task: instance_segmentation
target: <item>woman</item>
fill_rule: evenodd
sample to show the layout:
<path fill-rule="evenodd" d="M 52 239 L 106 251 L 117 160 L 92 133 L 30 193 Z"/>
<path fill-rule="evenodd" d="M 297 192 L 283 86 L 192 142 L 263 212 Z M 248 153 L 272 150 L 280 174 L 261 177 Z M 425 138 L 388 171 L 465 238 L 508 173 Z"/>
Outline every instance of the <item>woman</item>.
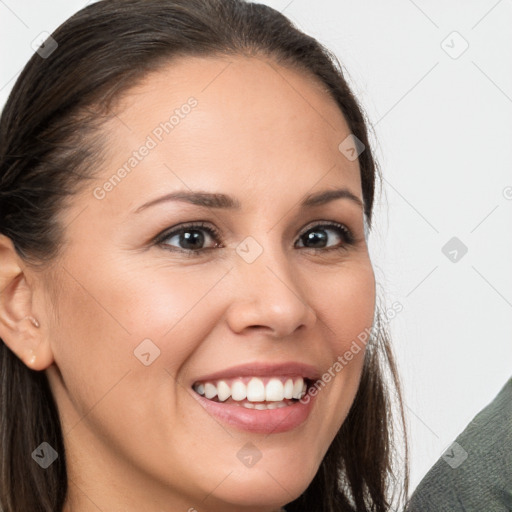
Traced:
<path fill-rule="evenodd" d="M 105 0 L 86 7 L 58 28 L 27 64 L 14 87 L 0 120 L 0 290 L 2 472 L 0 493 L 3 512 L 30 511 L 279 511 L 384 511 L 407 490 L 407 468 L 402 482 L 394 464 L 391 398 L 400 389 L 389 345 L 376 305 L 375 280 L 367 245 L 377 172 L 369 145 L 364 118 L 335 58 L 315 40 L 296 29 L 284 16 L 269 7 L 235 0 Z"/>

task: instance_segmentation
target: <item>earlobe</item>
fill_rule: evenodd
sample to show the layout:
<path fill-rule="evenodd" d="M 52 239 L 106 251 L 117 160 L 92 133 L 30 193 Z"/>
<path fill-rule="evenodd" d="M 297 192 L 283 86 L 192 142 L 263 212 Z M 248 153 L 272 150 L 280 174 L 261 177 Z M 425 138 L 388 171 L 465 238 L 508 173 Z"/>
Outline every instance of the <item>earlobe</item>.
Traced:
<path fill-rule="evenodd" d="M 15 250 L 12 241 L 4 235 L 0 234 L 0 338 L 8 347 L 15 354 L 30 368 L 36 370 L 41 370 L 49 366 L 54 360 L 48 340 L 45 336 L 40 323 L 31 310 L 33 301 L 33 291 L 27 280 L 24 269 L 23 262 Z"/>
<path fill-rule="evenodd" d="M 27 366 L 33 370 L 39 371 L 45 369 L 53 363 L 53 354 L 49 343 L 44 339 L 43 335 L 35 336 L 26 335 L 24 338 L 25 343 L 25 347 L 22 355 L 17 354 Z M 32 324 L 30 329 L 38 329 L 39 327 L 34 324 L 31 317 L 26 317 L 25 322 L 29 321 Z"/>
<path fill-rule="evenodd" d="M 40 326 L 40 325 L 37 319 L 36 319 L 32 316 L 28 316 L 25 318 L 32 322 L 33 325 L 37 328 L 41 327 Z"/>

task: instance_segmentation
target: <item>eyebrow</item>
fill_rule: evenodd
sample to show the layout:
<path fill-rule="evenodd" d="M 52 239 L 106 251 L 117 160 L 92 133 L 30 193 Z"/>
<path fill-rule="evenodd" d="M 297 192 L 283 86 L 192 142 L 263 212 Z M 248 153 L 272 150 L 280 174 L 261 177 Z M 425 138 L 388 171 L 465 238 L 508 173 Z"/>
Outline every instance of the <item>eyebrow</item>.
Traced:
<path fill-rule="evenodd" d="M 165 195 L 145 203 L 137 208 L 133 213 L 138 213 L 147 208 L 164 202 L 175 201 L 186 202 L 195 205 L 209 208 L 237 210 L 241 209 L 241 204 L 237 199 L 222 193 L 217 193 L 194 191 L 177 191 Z M 303 199 L 299 205 L 301 209 L 314 207 L 322 205 L 337 199 L 347 199 L 358 205 L 360 208 L 364 209 L 363 201 L 349 190 L 345 188 L 322 191 L 310 194 Z"/>

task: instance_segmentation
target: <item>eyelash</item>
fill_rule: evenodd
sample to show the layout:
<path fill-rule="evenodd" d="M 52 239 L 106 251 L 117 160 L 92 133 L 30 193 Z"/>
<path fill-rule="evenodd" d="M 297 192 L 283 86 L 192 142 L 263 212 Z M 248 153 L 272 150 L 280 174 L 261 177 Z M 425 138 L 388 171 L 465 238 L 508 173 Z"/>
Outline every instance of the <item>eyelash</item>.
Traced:
<path fill-rule="evenodd" d="M 219 240 L 221 236 L 220 232 L 215 228 L 202 222 L 197 222 L 183 225 L 178 228 L 171 231 L 165 231 L 156 236 L 152 244 L 173 252 L 183 253 L 190 257 L 198 256 L 206 252 L 219 247 L 211 247 L 194 250 L 190 249 L 182 249 L 174 247 L 164 243 L 165 240 L 188 231 L 206 231 L 214 240 Z M 321 252 L 347 250 L 347 246 L 354 245 L 355 241 L 355 237 L 345 225 L 337 223 L 331 221 L 327 223 L 321 223 L 311 226 L 300 234 L 299 239 L 307 233 L 316 229 L 323 228 L 327 229 L 331 228 L 337 231 L 344 240 L 343 244 L 338 246 L 323 248 L 313 248 L 303 247 L 303 249 L 308 249 L 316 253 Z"/>

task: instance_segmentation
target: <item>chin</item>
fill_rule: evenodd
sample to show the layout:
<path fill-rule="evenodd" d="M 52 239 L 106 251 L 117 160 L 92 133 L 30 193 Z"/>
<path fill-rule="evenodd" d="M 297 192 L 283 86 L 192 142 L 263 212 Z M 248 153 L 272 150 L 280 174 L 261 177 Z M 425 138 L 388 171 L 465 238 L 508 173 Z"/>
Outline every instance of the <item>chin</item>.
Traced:
<path fill-rule="evenodd" d="M 299 497 L 308 487 L 315 475 L 317 470 L 305 470 L 299 463 L 285 465 L 276 464 L 274 468 L 269 466 L 257 468 L 258 464 L 246 470 L 238 470 L 232 471 L 223 484 L 218 489 L 216 498 L 241 507 L 245 507 L 249 510 L 257 510 L 272 507 L 276 510 Z"/>

